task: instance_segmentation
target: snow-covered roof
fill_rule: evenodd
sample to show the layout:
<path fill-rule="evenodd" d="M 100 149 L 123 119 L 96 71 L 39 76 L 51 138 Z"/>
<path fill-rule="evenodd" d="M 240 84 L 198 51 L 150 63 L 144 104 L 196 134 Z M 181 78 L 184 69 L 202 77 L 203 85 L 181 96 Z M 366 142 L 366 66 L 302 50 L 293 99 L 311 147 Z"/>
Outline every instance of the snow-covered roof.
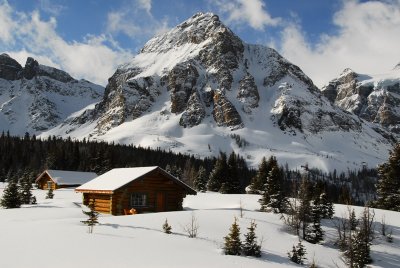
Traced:
<path fill-rule="evenodd" d="M 97 174 L 92 172 L 81 172 L 75 171 L 53 170 L 46 170 L 46 171 L 40 175 L 36 181 L 40 180 L 40 179 L 45 172 L 48 174 L 55 183 L 62 185 L 74 185 L 83 184 L 97 177 Z"/>
<path fill-rule="evenodd" d="M 109 191 L 111 192 L 118 189 L 127 184 L 137 179 L 138 179 L 151 172 L 157 170 L 164 174 L 167 177 L 189 190 L 189 192 L 196 193 L 192 188 L 157 166 L 150 166 L 148 167 L 122 168 L 113 169 L 84 184 L 76 188 L 77 191 Z"/>

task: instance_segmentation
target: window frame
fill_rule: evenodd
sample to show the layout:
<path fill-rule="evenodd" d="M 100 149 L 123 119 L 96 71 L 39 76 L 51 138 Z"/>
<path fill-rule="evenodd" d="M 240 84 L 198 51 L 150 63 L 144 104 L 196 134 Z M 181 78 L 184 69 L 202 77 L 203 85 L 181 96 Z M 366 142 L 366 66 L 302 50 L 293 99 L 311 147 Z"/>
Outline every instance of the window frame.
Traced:
<path fill-rule="evenodd" d="M 142 192 L 132 192 L 130 196 L 130 205 L 132 208 L 139 207 L 148 207 L 148 193 Z M 140 194 L 142 199 L 143 199 L 142 204 L 139 204 L 135 202 L 139 199 L 137 199 L 135 201 L 135 196 L 139 196 Z"/>

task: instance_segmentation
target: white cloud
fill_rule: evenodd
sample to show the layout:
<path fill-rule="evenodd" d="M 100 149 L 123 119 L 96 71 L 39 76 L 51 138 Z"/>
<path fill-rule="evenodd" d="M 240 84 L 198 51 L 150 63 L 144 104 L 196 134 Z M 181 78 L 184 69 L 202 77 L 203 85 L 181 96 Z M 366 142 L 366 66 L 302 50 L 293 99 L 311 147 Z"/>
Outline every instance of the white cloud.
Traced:
<path fill-rule="evenodd" d="M 60 4 L 55 3 L 55 1 L 45 0 L 41 0 L 39 1 L 41 10 L 50 14 L 54 16 L 59 15 L 62 10 L 66 9 L 66 7 Z"/>
<path fill-rule="evenodd" d="M 227 22 L 231 24 L 239 24 L 237 25 L 247 24 L 254 29 L 262 31 L 267 26 L 277 26 L 281 22 L 281 18 L 273 18 L 266 10 L 265 3 L 261 0 L 218 0 L 216 1 L 210 1 L 212 5 L 216 5 L 220 13 L 227 15 Z"/>
<path fill-rule="evenodd" d="M 56 19 L 52 17 L 47 21 L 42 20 L 38 11 L 30 13 L 23 13 L 19 12 L 18 17 L 8 4 L 5 9 L 4 5 L 0 6 L 0 10 L 8 10 L 5 16 L 0 19 L 2 21 L 12 21 L 19 26 L 17 27 L 11 24 L 3 24 L 8 27 L 1 27 L 1 31 L 11 35 L 7 38 L 0 39 L 0 44 L 3 43 L 5 47 L 11 47 L 7 53 L 14 57 L 23 65 L 27 56 L 33 56 L 42 64 L 48 65 L 59 68 L 66 71 L 78 79 L 83 78 L 104 85 L 107 83 L 107 79 L 111 76 L 119 64 L 123 63 L 133 57 L 131 52 L 120 48 L 116 42 L 109 36 L 105 35 L 95 36 L 88 36 L 82 41 L 77 41 L 67 42 L 56 32 L 57 23 Z M 14 41 L 22 48 L 16 49 L 11 46 Z"/>
<path fill-rule="evenodd" d="M 127 11 L 119 11 L 117 12 L 111 12 L 108 14 L 107 21 L 107 31 L 111 33 L 118 34 L 120 31 L 130 37 L 134 37 L 141 32 L 141 28 L 134 24 L 135 23 L 129 23 L 126 18 L 130 16 L 129 15 Z"/>
<path fill-rule="evenodd" d="M 138 5 L 143 9 L 149 14 L 151 13 L 152 1 L 150 0 L 137 0 Z"/>
<path fill-rule="evenodd" d="M 147 40 L 157 34 L 163 33 L 169 29 L 168 23 L 168 19 L 166 18 L 159 19 L 154 17 L 151 12 L 152 4 L 151 0 L 133 0 L 123 6 L 118 10 L 109 12 L 107 18 L 107 32 L 114 35 L 121 33 L 133 38 L 138 38 Z"/>
<path fill-rule="evenodd" d="M 12 15 L 12 9 L 8 3 L 6 2 L 8 1 L 2 1 L 0 5 L 0 41 L 3 42 L 9 43 L 14 41 L 12 34 L 13 31 L 16 26 L 16 24 L 12 18 L 11 13 Z"/>
<path fill-rule="evenodd" d="M 351 1 L 344 1 L 340 10 L 334 15 L 333 20 L 334 25 L 337 26 L 337 34 L 333 35 L 324 34 L 316 44 L 311 45 L 306 39 L 306 35 L 298 24 L 292 24 L 286 27 L 282 34 L 282 43 L 280 49 L 283 55 L 294 63 L 300 66 L 307 75 L 309 75 L 318 86 L 325 84 L 330 80 L 335 77 L 344 69 L 348 67 L 359 73 L 367 73 L 372 74 L 383 73 L 393 68 L 396 64 L 400 62 L 400 0 L 388 1 L 373 1 L 361 3 L 353 0 Z"/>

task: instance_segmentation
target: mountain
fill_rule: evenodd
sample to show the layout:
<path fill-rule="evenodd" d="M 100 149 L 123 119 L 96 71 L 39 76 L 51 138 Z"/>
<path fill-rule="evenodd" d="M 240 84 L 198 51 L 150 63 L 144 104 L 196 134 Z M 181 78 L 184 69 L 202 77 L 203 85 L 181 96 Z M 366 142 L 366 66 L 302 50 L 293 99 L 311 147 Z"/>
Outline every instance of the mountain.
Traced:
<path fill-rule="evenodd" d="M 259 45 L 246 44 L 219 20 L 219 16 L 209 13 L 198 13 L 166 33 L 155 37 L 146 43 L 139 53 L 128 63 L 119 67 L 109 81 L 102 100 L 96 106 L 46 132 L 42 136 L 54 135 L 96 139 L 190 153 L 201 157 L 215 155 L 222 151 L 234 151 L 242 155 L 255 167 L 263 156 L 274 154 L 283 165 L 286 161 L 292 169 L 308 163 L 326 171 L 336 169 L 345 170 L 349 167 L 360 167 L 366 163 L 373 166 L 385 160 L 391 147 L 390 141 L 373 129 L 373 125 L 333 105 L 301 70 L 278 54 L 275 50 Z"/>
<path fill-rule="evenodd" d="M 0 131 L 9 131 L 14 135 L 23 135 L 27 132 L 34 134 L 38 134 L 61 123 L 71 115 L 91 104 L 100 101 L 104 89 L 100 86 L 94 84 L 84 80 L 76 80 L 65 72 L 54 68 L 42 65 L 32 58 L 28 58 L 24 67 L 23 67 L 15 60 L 6 54 L 0 54 Z"/>
<path fill-rule="evenodd" d="M 359 74 L 350 69 L 346 69 L 338 78 L 334 79 L 327 85 L 322 88 L 323 94 L 334 104 L 345 110 L 353 113 L 366 120 L 377 124 L 383 127 L 398 138 L 400 138 L 400 63 L 394 69 L 384 74 L 372 75 Z"/>

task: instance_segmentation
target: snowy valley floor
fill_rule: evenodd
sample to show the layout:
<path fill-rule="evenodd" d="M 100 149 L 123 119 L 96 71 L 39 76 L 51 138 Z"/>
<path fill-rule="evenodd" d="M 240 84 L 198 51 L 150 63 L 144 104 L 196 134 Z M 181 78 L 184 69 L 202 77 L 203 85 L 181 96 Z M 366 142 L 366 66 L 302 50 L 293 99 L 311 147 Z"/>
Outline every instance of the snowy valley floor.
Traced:
<path fill-rule="evenodd" d="M 81 267 L 207 267 L 300 267 L 288 260 L 287 253 L 299 239 L 288 232 L 280 219 L 280 215 L 258 212 L 258 195 L 225 195 L 214 193 L 199 194 L 195 196 L 188 196 L 184 201 L 184 211 L 146 214 L 129 216 L 115 216 L 101 215 L 100 225 L 95 226 L 93 234 L 89 234 L 86 227 L 80 221 L 86 219 L 80 206 L 82 196 L 72 190 L 57 190 L 53 200 L 45 199 L 46 191 L 35 190 L 34 194 L 38 200 L 38 205 L 31 205 L 18 209 L 0 209 L 0 267 L 14 268 Z M 370 267 L 399 267 L 400 255 L 400 213 L 375 209 L 375 222 L 376 237 L 371 248 L 374 262 Z M 252 218 L 257 222 L 256 234 L 263 240 L 261 258 L 238 256 L 227 256 L 222 253 L 223 237 L 227 235 L 235 216 L 238 217 L 242 235 L 246 232 Z M 314 259 L 319 267 L 345 267 L 340 253 L 334 245 L 336 234 L 332 220 L 323 220 L 323 228 L 326 233 L 324 242 L 318 246 L 304 242 L 307 252 L 307 266 Z M 190 222 L 193 213 L 197 219 L 199 225 L 198 238 L 189 238 L 183 227 Z M 379 233 L 381 220 L 384 215 L 388 230 L 392 230 L 394 243 L 388 243 Z M 347 206 L 335 205 L 335 218 L 346 214 Z M 169 235 L 162 232 L 162 225 L 167 217 L 173 233 Z M 364 208 L 355 206 L 358 217 Z M 240 219 L 240 202 L 244 210 Z"/>

